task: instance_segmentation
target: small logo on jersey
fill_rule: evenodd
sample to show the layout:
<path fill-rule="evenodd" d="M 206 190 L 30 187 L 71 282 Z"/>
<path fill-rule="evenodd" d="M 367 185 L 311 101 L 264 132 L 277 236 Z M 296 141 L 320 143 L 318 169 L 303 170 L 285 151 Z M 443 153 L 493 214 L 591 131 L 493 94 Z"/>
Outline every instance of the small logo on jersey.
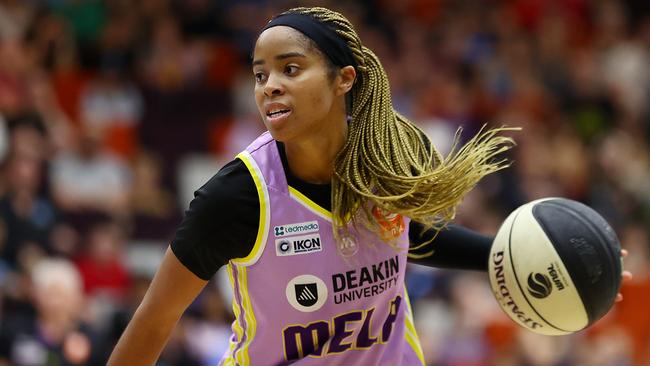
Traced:
<path fill-rule="evenodd" d="M 551 294 L 552 288 L 552 284 L 550 280 L 546 275 L 539 273 L 530 273 L 527 280 L 528 286 L 528 293 L 534 297 L 540 299 L 546 298 Z"/>
<path fill-rule="evenodd" d="M 280 239 L 276 239 L 276 256 L 287 256 L 311 253 L 312 252 L 318 252 L 322 250 L 322 247 L 320 235 L 317 233 L 308 235 L 288 237 Z"/>
<path fill-rule="evenodd" d="M 293 235 L 303 234 L 315 232 L 319 231 L 319 225 L 317 221 L 311 221 L 307 222 L 298 223 L 276 226 L 274 228 L 274 236 L 277 238 Z"/>
<path fill-rule="evenodd" d="M 321 308 L 325 303 L 327 299 L 328 293 L 327 287 L 323 280 L 313 275 L 306 274 L 297 276 L 290 280 L 286 287 L 285 292 L 289 304 L 297 310 L 304 312 L 312 312 Z"/>
<path fill-rule="evenodd" d="M 276 240 L 276 254 L 280 256 L 281 255 L 287 255 L 287 253 L 290 253 L 291 249 L 291 242 L 288 240 L 284 239 L 282 240 Z"/>
<path fill-rule="evenodd" d="M 337 246 L 339 251 L 343 256 L 348 257 L 355 255 L 358 252 L 359 246 L 356 240 L 351 234 L 345 234 L 340 237 L 340 242 L 338 246 Z"/>
<path fill-rule="evenodd" d="M 400 236 L 404 232 L 405 228 L 404 221 L 402 215 L 388 212 L 384 210 L 377 206 L 372 207 L 372 213 L 376 221 L 379 225 L 381 230 L 381 236 L 383 240 L 389 241 L 394 239 Z"/>
<path fill-rule="evenodd" d="M 309 283 L 305 284 L 298 284 L 294 285 L 296 298 L 298 303 L 303 306 L 309 307 L 313 305 L 317 302 L 318 298 L 318 291 L 317 287 L 318 287 L 316 283 Z"/>

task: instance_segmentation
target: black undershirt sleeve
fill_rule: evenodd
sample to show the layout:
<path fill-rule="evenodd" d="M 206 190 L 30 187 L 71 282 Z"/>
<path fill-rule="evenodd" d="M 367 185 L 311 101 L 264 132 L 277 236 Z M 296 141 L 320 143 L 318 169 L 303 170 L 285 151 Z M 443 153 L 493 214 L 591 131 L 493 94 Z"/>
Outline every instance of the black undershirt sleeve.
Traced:
<path fill-rule="evenodd" d="M 432 267 L 469 270 L 487 271 L 489 254 L 493 239 L 461 226 L 451 224 L 441 230 L 432 242 L 416 250 L 412 250 L 411 253 L 418 254 L 423 254 L 433 250 L 433 254 L 427 257 L 419 259 L 409 259 L 410 262 L 424 265 Z M 432 229 L 424 231 L 424 226 L 417 222 L 411 221 L 409 228 L 409 237 L 412 249 L 416 247 L 420 244 L 430 241 L 434 236 L 436 231 Z"/>
<path fill-rule="evenodd" d="M 236 159 L 226 165 L 202 187 L 196 191 L 188 210 L 171 243 L 171 249 L 182 264 L 199 277 L 208 281 L 220 267 L 232 259 L 245 257 L 252 251 L 257 234 L 260 212 L 256 187 L 248 170 L 242 160 Z M 450 225 L 438 234 L 434 241 L 413 253 L 425 253 L 433 249 L 433 255 L 420 259 L 410 259 L 410 262 L 433 267 L 486 271 L 492 239 L 457 225 Z M 311 184 L 298 179 L 289 172 L 283 145 L 278 143 L 279 150 L 289 184 L 325 209 L 331 210 L 330 194 L 331 186 Z M 436 232 L 431 230 L 423 233 L 423 225 L 412 220 L 409 226 L 409 237 L 412 248 L 431 239 Z"/>
<path fill-rule="evenodd" d="M 172 251 L 183 265 L 200 278 L 208 281 L 219 268 L 231 259 L 245 257 L 252 251 L 257 234 L 259 219 L 259 200 L 254 182 L 244 163 L 240 159 L 235 159 L 226 165 L 204 185 L 196 191 L 183 220 L 176 232 L 171 244 Z"/>
<path fill-rule="evenodd" d="M 436 237 L 436 229 L 424 230 L 424 226 L 420 223 L 411 220 L 409 227 L 409 238 L 411 248 L 415 248 L 424 243 L 428 243 L 420 248 L 410 250 L 414 254 L 424 254 L 433 250 L 432 255 L 419 259 L 409 258 L 409 262 L 433 267 L 454 269 L 487 271 L 490 250 L 493 239 L 461 226 L 451 224 L 439 231 Z M 431 141 L 423 135 L 427 150 L 431 148 Z"/>
<path fill-rule="evenodd" d="M 489 251 L 491 247 L 492 239 L 458 225 L 448 225 L 447 229 L 442 230 L 432 242 L 413 252 L 423 254 L 433 249 L 433 255 L 420 259 L 408 259 L 412 262 L 432 267 L 471 270 L 487 271 Z M 283 145 L 278 142 L 278 148 L 287 178 L 288 183 L 320 206 L 331 211 L 331 185 L 318 185 L 306 183 L 293 176 L 287 168 L 288 164 Z M 409 227 L 409 236 L 410 246 L 414 248 L 431 240 L 435 234 L 435 230 L 423 231 L 423 225 L 411 220 Z"/>

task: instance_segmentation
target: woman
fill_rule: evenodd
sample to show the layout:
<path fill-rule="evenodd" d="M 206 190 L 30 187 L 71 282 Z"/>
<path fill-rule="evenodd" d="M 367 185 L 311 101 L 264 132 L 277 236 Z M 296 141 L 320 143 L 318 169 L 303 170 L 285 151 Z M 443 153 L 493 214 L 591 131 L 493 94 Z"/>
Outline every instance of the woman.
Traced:
<path fill-rule="evenodd" d="M 255 79 L 255 99 L 268 133 L 263 134 L 199 190 L 142 303 L 116 347 L 109 365 L 153 365 L 180 315 L 221 265 L 227 264 L 234 293 L 235 319 L 230 347 L 221 362 L 225 365 L 331 364 L 360 365 L 422 365 L 424 360 L 413 322 L 403 281 L 407 256 L 420 263 L 441 267 L 486 270 L 491 239 L 455 226 L 440 230 L 453 218 L 455 206 L 482 177 L 507 165 L 492 158 L 510 147 L 512 141 L 493 130 L 478 135 L 458 151 L 443 160 L 418 128 L 393 110 L 386 75 L 376 56 L 362 45 L 350 23 L 339 14 L 323 8 L 295 8 L 272 19 L 257 39 L 252 66 Z"/>

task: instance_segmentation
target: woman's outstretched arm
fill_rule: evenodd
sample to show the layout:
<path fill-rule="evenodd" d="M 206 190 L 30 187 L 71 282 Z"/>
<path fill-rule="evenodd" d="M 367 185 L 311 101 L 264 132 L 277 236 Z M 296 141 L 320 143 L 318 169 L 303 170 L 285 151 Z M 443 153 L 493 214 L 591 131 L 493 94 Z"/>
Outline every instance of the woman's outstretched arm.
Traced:
<path fill-rule="evenodd" d="M 161 264 L 142 302 L 139 306 L 119 340 L 108 362 L 108 366 L 135 366 L 154 365 L 176 324 L 186 309 L 201 291 L 207 282 L 191 272 L 178 260 L 173 252 L 168 248 Z"/>

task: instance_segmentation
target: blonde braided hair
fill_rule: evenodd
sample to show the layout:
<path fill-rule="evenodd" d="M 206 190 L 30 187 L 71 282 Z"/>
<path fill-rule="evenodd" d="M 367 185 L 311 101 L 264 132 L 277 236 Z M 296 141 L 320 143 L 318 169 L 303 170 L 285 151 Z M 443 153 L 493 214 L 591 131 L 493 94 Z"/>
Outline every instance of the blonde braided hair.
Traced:
<path fill-rule="evenodd" d="M 401 214 L 421 223 L 426 227 L 440 229 L 454 218 L 456 207 L 482 177 L 510 165 L 505 159 L 495 160 L 497 155 L 509 149 L 514 143 L 512 139 L 498 134 L 512 128 L 483 129 L 462 147 L 458 148 L 459 133 L 457 132 L 452 152 L 444 159 L 436 150 L 417 126 L 393 109 L 387 76 L 377 56 L 362 44 L 351 23 L 341 14 L 322 7 L 298 7 L 285 12 L 308 15 L 332 28 L 347 43 L 357 63 L 357 81 L 351 91 L 352 99 L 351 119 L 346 143 L 336 158 L 332 184 L 332 208 L 334 232 L 338 245 L 343 245 L 340 237 L 348 232 L 348 225 L 362 223 L 379 234 L 380 228 L 366 204 L 369 200 L 385 212 Z M 431 251 L 417 257 L 431 255 Z"/>

